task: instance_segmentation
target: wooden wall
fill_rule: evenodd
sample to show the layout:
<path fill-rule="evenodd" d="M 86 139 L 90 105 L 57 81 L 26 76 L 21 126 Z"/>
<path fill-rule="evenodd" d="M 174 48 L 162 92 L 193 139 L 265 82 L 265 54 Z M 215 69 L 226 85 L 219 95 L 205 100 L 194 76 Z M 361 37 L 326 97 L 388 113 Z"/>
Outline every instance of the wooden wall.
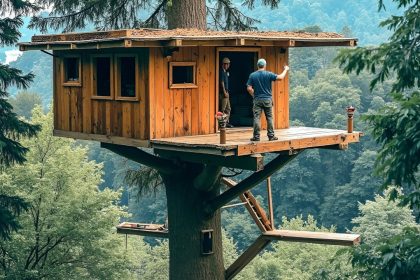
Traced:
<path fill-rule="evenodd" d="M 54 65 L 54 125 L 55 129 L 64 131 L 112 136 L 141 139 L 149 139 L 149 130 L 147 120 L 148 113 L 147 100 L 147 95 L 149 88 L 147 76 L 149 67 L 148 64 L 149 50 L 145 48 L 132 50 L 123 49 L 108 51 L 99 50 L 97 51 L 85 51 L 78 53 L 77 51 L 67 52 L 55 52 Z M 113 53 L 130 53 L 138 56 L 139 65 L 139 70 L 136 80 L 137 83 L 136 88 L 138 100 L 134 101 L 120 100 L 110 100 L 96 99 L 92 98 L 92 85 L 93 81 L 92 77 L 91 54 L 111 54 Z M 62 57 L 68 55 L 80 55 L 82 63 L 81 71 L 82 79 L 80 86 L 64 86 L 62 73 L 63 69 L 63 62 Z M 116 89 L 110 89 L 115 92 Z"/>
<path fill-rule="evenodd" d="M 171 61 L 175 62 L 179 61 L 196 62 L 197 88 L 179 89 L 169 89 L 168 74 L 169 60 L 163 56 L 163 50 L 159 48 L 150 49 L 149 79 L 150 89 L 150 132 L 151 138 L 158 138 L 215 133 L 216 129 L 215 117 L 216 111 L 216 59 L 216 51 L 215 47 L 203 47 L 184 47 L 173 53 Z"/>
<path fill-rule="evenodd" d="M 173 53 L 170 61 L 196 62 L 196 74 L 197 88 L 175 89 L 170 89 L 168 85 L 169 60 L 163 54 L 163 48 L 144 48 L 77 51 L 55 51 L 54 68 L 54 124 L 56 130 L 79 133 L 112 136 L 144 140 L 158 138 L 208 134 L 217 132 L 217 126 L 214 115 L 216 114 L 218 101 L 217 70 L 218 66 L 217 59 L 218 47 L 200 47 L 180 47 L 178 51 Z M 135 101 L 115 100 L 102 100 L 92 98 L 92 76 L 91 55 L 96 54 L 111 54 L 132 53 L 138 55 L 139 67 L 139 73 L 137 77 L 137 91 L 139 99 Z M 273 87 L 275 123 L 275 128 L 289 128 L 289 103 L 288 76 L 285 80 L 273 83 Z M 62 57 L 69 54 L 80 54 L 82 62 L 82 82 L 80 86 L 64 86 L 62 80 L 63 62 Z M 267 59 L 267 70 L 280 74 L 284 65 L 288 63 L 288 53 L 283 51 L 278 47 L 267 47 L 260 48 L 261 57 Z M 261 125 L 265 126 L 264 117 Z"/>

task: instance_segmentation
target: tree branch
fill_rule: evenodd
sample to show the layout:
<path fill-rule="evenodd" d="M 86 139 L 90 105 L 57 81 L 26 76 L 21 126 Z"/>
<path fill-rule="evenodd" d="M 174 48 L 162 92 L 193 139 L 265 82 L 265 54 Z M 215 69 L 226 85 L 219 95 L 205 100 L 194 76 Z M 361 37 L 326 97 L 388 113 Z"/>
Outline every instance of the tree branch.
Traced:
<path fill-rule="evenodd" d="M 210 200 L 205 201 L 203 204 L 203 210 L 205 215 L 210 215 L 218 209 L 232 200 L 244 192 L 250 189 L 270 176 L 278 170 L 284 166 L 291 160 L 297 156 L 297 154 L 292 155 L 279 155 L 265 166 L 263 170 L 254 173 L 239 183 L 234 187 L 229 189 L 220 195 Z"/>
<path fill-rule="evenodd" d="M 169 175 L 174 174 L 180 167 L 173 163 L 172 161 L 155 156 L 148 153 L 138 148 L 101 142 L 101 147 L 109 150 L 119 155 L 139 163 L 150 167 L 155 169 L 164 174 Z"/>
<path fill-rule="evenodd" d="M 148 26 L 149 22 L 153 20 L 164 6 L 165 5 L 167 4 L 168 0 L 163 0 L 158 6 L 155 10 L 143 23 L 144 26 Z"/>

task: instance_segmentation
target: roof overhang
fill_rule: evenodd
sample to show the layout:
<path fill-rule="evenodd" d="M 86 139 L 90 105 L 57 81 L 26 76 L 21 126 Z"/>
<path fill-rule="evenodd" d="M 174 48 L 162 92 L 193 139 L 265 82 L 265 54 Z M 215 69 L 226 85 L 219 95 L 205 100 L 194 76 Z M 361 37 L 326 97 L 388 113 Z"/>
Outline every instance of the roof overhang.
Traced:
<path fill-rule="evenodd" d="M 345 38 L 336 33 L 278 32 L 238 32 L 202 31 L 186 29 L 167 30 L 145 29 L 139 30 L 122 30 L 95 32 L 77 33 L 67 33 L 52 35 L 38 35 L 32 37 L 32 42 L 24 42 L 18 44 L 20 51 L 37 50 L 61 50 L 84 49 L 122 48 L 143 47 L 178 47 L 201 46 L 245 46 L 243 47 L 256 46 L 301 47 L 336 46 L 344 46 L 351 47 L 357 45 L 357 39 L 353 38 Z"/>

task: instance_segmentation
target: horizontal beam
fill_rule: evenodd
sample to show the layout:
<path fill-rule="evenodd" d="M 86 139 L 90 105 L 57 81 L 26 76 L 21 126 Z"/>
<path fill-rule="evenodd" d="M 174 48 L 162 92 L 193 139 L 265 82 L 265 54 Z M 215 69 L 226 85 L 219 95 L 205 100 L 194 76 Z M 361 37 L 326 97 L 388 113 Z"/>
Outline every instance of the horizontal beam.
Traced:
<path fill-rule="evenodd" d="M 70 138 L 77 139 L 85 140 L 89 140 L 107 143 L 122 145 L 128 146 L 139 147 L 149 148 L 151 143 L 147 140 L 141 140 L 132 138 L 128 138 L 115 136 L 110 136 L 99 134 L 90 134 L 88 133 L 74 132 L 54 129 L 53 134 L 54 136 Z"/>
<path fill-rule="evenodd" d="M 181 143 L 181 144 L 173 142 L 168 142 L 164 143 L 164 139 L 153 139 L 149 141 L 151 142 L 151 147 L 156 150 L 177 151 L 177 152 L 192 153 L 201 155 L 205 154 L 219 156 L 232 156 L 236 155 L 236 151 L 237 145 L 226 145 L 222 146 L 216 145 L 208 145 L 204 144 L 194 145 L 190 145 L 186 143 Z"/>
<path fill-rule="evenodd" d="M 164 238 L 168 238 L 168 231 L 164 226 L 163 224 L 154 224 L 134 223 L 124 222 L 117 226 L 117 233 L 122 234 L 138 235 L 143 236 L 157 237 Z"/>
<path fill-rule="evenodd" d="M 226 167 L 242 169 L 246 170 L 259 171 L 264 168 L 264 157 L 260 154 L 256 154 L 248 156 L 243 156 L 239 157 L 235 156 L 223 156 L 219 155 L 203 154 L 183 152 L 168 150 L 156 149 L 155 147 L 154 152 L 162 157 L 179 160 L 198 163 L 209 164 Z"/>
<path fill-rule="evenodd" d="M 359 234 L 348 234 L 325 232 L 314 232 L 304 231 L 282 230 L 274 230 L 262 233 L 262 235 L 265 239 L 272 240 L 309 243 L 320 244 L 334 245 L 351 246 L 359 244 L 361 239 Z"/>

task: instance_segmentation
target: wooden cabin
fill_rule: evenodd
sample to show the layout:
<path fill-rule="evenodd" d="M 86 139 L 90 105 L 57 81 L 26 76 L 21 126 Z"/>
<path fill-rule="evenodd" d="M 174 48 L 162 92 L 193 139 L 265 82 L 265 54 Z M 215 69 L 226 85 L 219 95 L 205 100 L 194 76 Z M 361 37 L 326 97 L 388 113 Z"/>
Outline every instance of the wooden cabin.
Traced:
<path fill-rule="evenodd" d="M 33 36 L 31 43 L 19 43 L 20 51 L 37 50 L 48 51 L 54 58 L 54 135 L 141 147 L 164 147 L 166 143 L 183 143 L 191 141 L 204 147 L 214 144 L 208 152 L 226 155 L 239 155 L 278 150 L 280 146 L 270 148 L 262 142 L 259 150 L 249 145 L 252 134 L 252 99 L 246 91 L 246 82 L 250 73 L 256 70 L 256 60 L 262 57 L 267 60 L 267 70 L 281 74 L 284 65 L 288 64 L 289 48 L 324 46 L 356 46 L 356 39 L 343 37 L 335 33 L 275 32 L 226 32 L 218 31 L 137 29 L 96 32 Z M 228 132 L 227 145 L 219 145 L 217 136 L 218 126 L 214 116 L 218 112 L 219 81 L 219 71 L 223 57 L 228 57 L 231 61 L 229 72 L 232 112 L 230 121 L 236 128 Z M 286 133 L 288 139 L 281 149 L 296 149 L 298 144 L 290 144 L 290 134 L 302 135 L 304 128 L 289 128 L 289 86 L 287 78 L 273 84 L 275 129 L 288 129 L 276 134 Z M 320 142 L 317 146 L 340 144 L 358 141 L 358 133 L 348 134 L 343 141 L 343 131 L 324 130 L 331 137 Z M 196 141 L 186 136 L 209 136 Z M 302 147 L 307 147 L 307 143 L 299 142 Z M 315 132 L 308 128 L 307 133 Z"/>

